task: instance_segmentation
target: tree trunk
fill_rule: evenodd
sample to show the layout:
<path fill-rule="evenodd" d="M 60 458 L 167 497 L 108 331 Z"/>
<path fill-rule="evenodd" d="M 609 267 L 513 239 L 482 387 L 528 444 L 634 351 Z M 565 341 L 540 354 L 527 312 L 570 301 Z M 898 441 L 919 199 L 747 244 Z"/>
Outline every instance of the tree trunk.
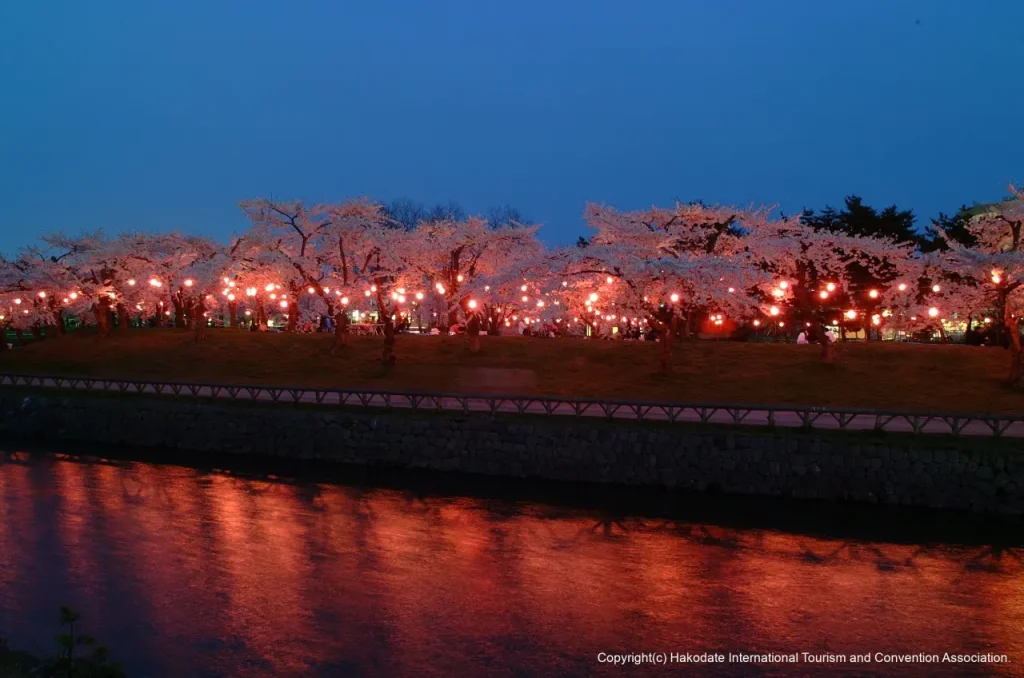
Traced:
<path fill-rule="evenodd" d="M 298 304 L 294 297 L 289 301 L 288 308 L 288 314 L 286 330 L 291 333 L 297 332 L 298 327 L 299 313 Z"/>
<path fill-rule="evenodd" d="M 15 335 L 17 339 L 19 346 L 24 346 L 25 344 L 24 336 L 22 328 L 15 328 Z"/>
<path fill-rule="evenodd" d="M 130 326 L 130 316 L 124 303 L 119 302 L 116 307 L 117 315 L 117 328 L 127 330 Z"/>
<path fill-rule="evenodd" d="M 174 312 L 174 324 L 175 328 L 183 329 L 189 326 L 186 316 L 186 303 L 181 293 L 179 292 L 171 296 Z"/>
<path fill-rule="evenodd" d="M 660 336 L 660 353 L 659 364 L 660 372 L 664 374 L 668 374 L 672 372 L 672 352 L 673 344 L 679 328 L 679 318 L 674 312 L 666 319 L 662 319 L 654 317 L 651 318 L 651 324 Z"/>
<path fill-rule="evenodd" d="M 66 327 L 62 309 L 59 308 L 54 311 L 54 321 L 53 328 L 55 337 L 62 337 L 66 335 L 67 329 Z M 6 342 L 0 342 L 1 344 Z"/>
<path fill-rule="evenodd" d="M 937 324 L 941 340 L 943 344 L 948 344 L 949 340 L 944 328 L 943 324 L 941 321 Z"/>
<path fill-rule="evenodd" d="M 377 299 L 378 313 L 384 326 L 384 344 L 382 349 L 381 360 L 383 366 L 388 369 L 394 366 L 396 362 L 396 357 L 394 352 L 395 340 L 395 332 L 394 321 L 388 312 L 383 296 L 382 285 L 378 284 L 377 293 L 376 292 Z"/>
<path fill-rule="evenodd" d="M 1009 378 L 1009 385 L 1016 387 L 1024 387 L 1024 352 L 1022 352 L 1021 331 L 1021 325 L 1024 324 L 1024 319 L 1019 319 L 1012 317 L 1007 308 L 1004 312 L 1004 325 L 1009 338 L 1008 345 L 1011 356 L 1011 366 Z"/>
<path fill-rule="evenodd" d="M 836 359 L 836 348 L 835 343 L 831 341 L 827 335 L 825 326 L 823 322 L 819 322 L 817 326 L 817 335 L 821 350 L 820 356 L 823 363 L 828 364 L 834 364 Z"/>
<path fill-rule="evenodd" d="M 205 304 L 202 296 L 199 296 L 193 304 L 194 342 L 199 343 L 206 339 L 207 331 L 206 320 L 204 316 L 205 310 Z"/>
<path fill-rule="evenodd" d="M 343 310 L 338 312 L 335 316 L 334 342 L 330 353 L 334 354 L 336 350 L 347 345 L 347 341 L 350 329 L 349 326 L 350 322 L 348 314 Z"/>
<path fill-rule="evenodd" d="M 238 326 L 237 315 L 237 301 L 230 301 L 228 304 L 230 320 L 230 327 L 234 328 Z"/>
<path fill-rule="evenodd" d="M 31 329 L 33 337 L 36 341 L 42 341 L 44 337 L 43 338 L 42 327 L 38 324 L 34 324 Z"/>
<path fill-rule="evenodd" d="M 469 348 L 472 353 L 478 353 L 481 348 L 480 329 L 481 331 L 481 320 L 479 314 L 473 313 L 467 322 L 467 333 L 469 340 Z"/>
<path fill-rule="evenodd" d="M 104 337 L 108 336 L 110 332 L 110 325 L 109 302 L 105 301 L 105 296 L 93 306 L 98 330 L 100 335 Z"/>

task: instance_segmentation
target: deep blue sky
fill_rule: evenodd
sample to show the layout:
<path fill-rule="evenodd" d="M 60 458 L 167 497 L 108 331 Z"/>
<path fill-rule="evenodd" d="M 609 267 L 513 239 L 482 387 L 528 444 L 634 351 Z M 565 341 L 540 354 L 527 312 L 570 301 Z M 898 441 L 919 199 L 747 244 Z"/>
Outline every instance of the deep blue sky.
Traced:
<path fill-rule="evenodd" d="M 965 202 L 1000 198 L 1007 180 L 1024 178 L 1024 3 L 1019 0 L 641 0 L 514 0 L 241 1 L 185 0 L 165 1 L 0 2 L 0 192 L 3 204 L 0 251 L 9 252 L 49 230 L 179 229 L 224 238 L 246 226 L 236 201 L 261 195 L 322 201 L 364 195 L 381 199 L 456 200 L 473 212 L 506 201 L 546 226 L 541 233 L 549 242 L 568 242 L 583 232 L 581 210 L 588 199 L 633 209 L 682 199 L 779 204 L 787 211 L 838 203 L 855 191 L 877 206 L 894 202 L 927 218 Z"/>

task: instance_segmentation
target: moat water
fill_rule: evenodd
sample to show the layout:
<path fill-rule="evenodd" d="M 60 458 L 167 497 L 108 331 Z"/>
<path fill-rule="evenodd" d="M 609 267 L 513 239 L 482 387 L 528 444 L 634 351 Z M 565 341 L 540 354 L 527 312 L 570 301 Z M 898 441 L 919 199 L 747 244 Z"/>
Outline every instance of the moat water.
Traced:
<path fill-rule="evenodd" d="M 101 639 L 132 676 L 359 676 L 688 675 L 1024 675 L 1024 534 L 1018 525 L 935 514 L 724 498 L 689 498 L 437 476 L 355 479 L 320 470 L 232 470 L 6 451 L 0 467 L 0 633 L 16 647 L 41 652 L 51 650 L 61 604 L 82 613 L 81 631 Z M 1008 664 L 944 664 L 615 666 L 599 661 L 601 653 L 717 653 L 994 653 L 1008 656 Z"/>

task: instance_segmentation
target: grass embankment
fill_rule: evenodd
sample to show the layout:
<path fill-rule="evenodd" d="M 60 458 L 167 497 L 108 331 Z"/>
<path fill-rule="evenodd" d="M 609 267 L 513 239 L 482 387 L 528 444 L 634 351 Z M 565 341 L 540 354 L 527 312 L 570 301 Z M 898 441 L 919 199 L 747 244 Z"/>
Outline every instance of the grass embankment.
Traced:
<path fill-rule="evenodd" d="M 348 346 L 331 356 L 332 336 L 213 330 L 205 343 L 194 345 L 190 332 L 167 330 L 134 330 L 102 338 L 85 331 L 0 353 L 0 371 L 79 376 L 269 385 L 467 392 L 511 392 L 551 396 L 755 404 L 782 404 L 960 412 L 1024 413 L 1024 393 L 1002 386 L 1009 356 L 1002 349 L 959 346 L 855 343 L 840 345 L 837 365 L 821 364 L 816 346 L 722 342 L 685 342 L 676 345 L 674 373 L 658 374 L 658 345 L 652 342 L 612 342 L 575 339 L 543 339 L 519 337 L 485 337 L 480 354 L 470 354 L 465 337 L 399 336 L 396 347 L 398 363 L 389 373 L 378 364 L 381 338 L 352 337 Z M 479 368 L 518 370 L 508 377 Z"/>

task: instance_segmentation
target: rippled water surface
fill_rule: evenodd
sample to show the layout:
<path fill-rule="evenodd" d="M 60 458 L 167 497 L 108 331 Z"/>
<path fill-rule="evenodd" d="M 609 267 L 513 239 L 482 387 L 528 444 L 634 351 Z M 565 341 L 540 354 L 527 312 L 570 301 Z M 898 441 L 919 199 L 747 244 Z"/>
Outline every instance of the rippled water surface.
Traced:
<path fill-rule="evenodd" d="M 964 667 L 887 665 L 846 669 L 849 675 L 875 671 L 890 675 L 1021 675 L 1024 648 L 1024 550 L 981 542 L 969 545 L 926 545 L 837 536 L 823 537 L 758 527 L 724 527 L 714 521 L 632 515 L 627 512 L 415 491 L 284 480 L 157 464 L 68 460 L 38 455 L 21 455 L 0 465 L 0 634 L 19 646 L 38 649 L 55 634 L 57 607 L 66 603 L 84 614 L 85 630 L 107 643 L 133 676 L 461 676 L 666 674 L 669 670 L 612 668 L 597 662 L 598 652 L 676 651 L 819 652 L 996 652 L 1010 656 L 1009 665 Z M 706 667 L 696 675 L 835 675 L 843 668 L 732 666 Z"/>

